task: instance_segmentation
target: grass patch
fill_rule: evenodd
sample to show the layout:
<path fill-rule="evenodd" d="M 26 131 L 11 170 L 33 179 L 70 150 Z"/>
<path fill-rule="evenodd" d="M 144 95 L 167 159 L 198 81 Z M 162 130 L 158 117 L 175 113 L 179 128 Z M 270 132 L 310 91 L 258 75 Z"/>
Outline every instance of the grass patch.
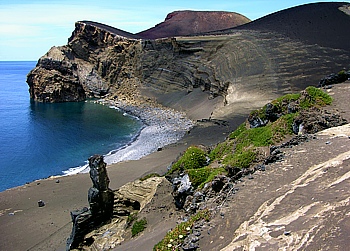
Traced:
<path fill-rule="evenodd" d="M 168 172 L 168 174 L 170 174 L 176 171 L 181 171 L 191 169 L 197 169 L 205 166 L 207 163 L 206 153 L 201 149 L 197 147 L 191 146 L 186 151 L 182 157 L 174 164 Z"/>
<path fill-rule="evenodd" d="M 200 188 L 204 186 L 204 184 L 205 184 L 213 180 L 216 175 L 221 174 L 226 172 L 224 168 L 218 168 L 204 167 L 202 168 L 197 169 L 193 169 L 187 170 L 187 172 L 188 174 L 193 187 L 195 188 L 200 187 Z"/>
<path fill-rule="evenodd" d="M 180 248 L 184 241 L 184 238 L 191 233 L 192 233 L 192 228 L 194 223 L 200 220 L 204 220 L 209 221 L 210 217 L 210 213 L 209 210 L 205 209 L 205 210 L 200 211 L 189 219 L 188 221 L 180 223 L 180 224 L 175 227 L 172 231 L 168 232 L 164 238 L 160 242 L 155 245 L 153 249 L 154 251 L 175 250 L 180 250 Z"/>
<path fill-rule="evenodd" d="M 252 163 L 255 159 L 257 155 L 255 151 L 253 150 L 245 150 L 243 151 L 229 155 L 224 158 L 223 163 L 226 165 L 232 166 L 240 168 L 248 168 Z"/>
<path fill-rule="evenodd" d="M 287 114 L 281 117 L 276 121 L 270 125 L 272 134 L 272 141 L 274 144 L 277 143 L 281 142 L 287 135 L 292 135 L 293 133 L 293 126 L 294 118 L 300 114 L 298 113 L 293 113 L 291 114 Z"/>
<path fill-rule="evenodd" d="M 304 109 L 307 109 L 316 106 L 324 106 L 329 105 L 332 103 L 333 99 L 332 97 L 320 89 L 310 86 L 306 88 L 306 92 L 307 92 L 309 96 L 300 101 L 300 107 Z"/>
<path fill-rule="evenodd" d="M 232 132 L 229 136 L 230 139 L 234 139 L 236 138 L 242 133 L 248 130 L 246 127 L 245 123 L 242 123 L 236 130 Z"/>
<path fill-rule="evenodd" d="M 236 139 L 237 143 L 236 150 L 240 151 L 245 147 L 252 145 L 256 147 L 265 146 L 269 145 L 273 143 L 271 139 L 272 139 L 272 133 L 271 128 L 270 126 L 266 126 L 264 127 L 252 128 L 241 133 Z"/>
<path fill-rule="evenodd" d="M 145 219 L 140 219 L 142 220 L 135 221 L 135 223 L 133 225 L 131 230 L 132 236 L 133 237 L 137 235 L 143 231 L 144 231 L 144 228 L 145 230 L 147 224 L 147 220 Z"/>
<path fill-rule="evenodd" d="M 224 165 L 228 166 L 228 165 L 240 168 L 248 168 L 255 160 L 258 154 L 257 148 L 260 147 L 269 146 L 280 142 L 288 135 L 294 134 L 292 127 L 294 119 L 299 113 L 285 114 L 274 122 L 262 127 L 247 129 L 246 128 L 244 123 L 236 129 L 229 137 L 229 139 L 224 142 L 217 145 L 209 154 L 211 161 L 218 160 L 222 160 Z M 297 98 L 292 96 L 290 99 Z"/>
<path fill-rule="evenodd" d="M 281 104 L 285 102 L 289 103 L 289 102 L 298 100 L 300 98 L 301 94 L 299 93 L 295 93 L 291 94 L 287 94 L 283 96 L 276 99 L 275 102 L 271 102 L 273 103 L 277 103 Z"/>
<path fill-rule="evenodd" d="M 214 160 L 218 160 L 221 159 L 226 155 L 231 153 L 233 148 L 234 148 L 233 143 L 234 145 L 234 141 L 227 140 L 223 142 L 218 144 L 209 154 L 209 157 L 212 163 Z"/>

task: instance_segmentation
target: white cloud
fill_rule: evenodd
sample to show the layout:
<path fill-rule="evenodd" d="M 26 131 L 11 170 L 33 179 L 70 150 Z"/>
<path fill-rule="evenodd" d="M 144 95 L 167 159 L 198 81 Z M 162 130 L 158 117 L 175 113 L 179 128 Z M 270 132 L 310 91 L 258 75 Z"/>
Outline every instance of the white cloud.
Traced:
<path fill-rule="evenodd" d="M 1 5 L 0 12 L 0 60 L 23 59 L 23 55 L 34 55 L 30 59 L 36 60 L 46 52 L 52 45 L 64 45 L 74 29 L 74 22 L 82 20 L 89 20 L 103 23 L 134 33 L 146 29 L 155 25 L 159 21 L 151 17 L 135 14 L 133 9 L 119 9 L 100 6 L 85 5 L 83 4 L 77 5 L 67 4 L 64 0 L 61 5 L 57 3 L 51 4 L 19 4 Z"/>
<path fill-rule="evenodd" d="M 14 5 L 4 6 L 0 11 L 0 25 L 15 25 L 22 30 L 19 26 L 25 26 L 29 24 L 46 27 L 52 25 L 56 27 L 72 28 L 74 22 L 82 20 L 88 20 L 102 22 L 109 24 L 118 25 L 117 28 L 128 27 L 136 23 L 140 26 L 144 26 L 153 21 L 148 19 L 143 16 L 138 15 L 134 13 L 130 13 L 130 10 L 109 9 L 96 6 L 72 5 L 48 4 L 21 4 L 19 5 Z M 148 20 L 145 23 L 144 20 Z"/>
<path fill-rule="evenodd" d="M 30 25 L 22 24 L 2 24 L 0 27 L 0 36 L 4 37 L 4 38 L 8 37 L 12 37 L 35 36 L 39 34 L 40 34 L 41 30 L 39 27 Z"/>

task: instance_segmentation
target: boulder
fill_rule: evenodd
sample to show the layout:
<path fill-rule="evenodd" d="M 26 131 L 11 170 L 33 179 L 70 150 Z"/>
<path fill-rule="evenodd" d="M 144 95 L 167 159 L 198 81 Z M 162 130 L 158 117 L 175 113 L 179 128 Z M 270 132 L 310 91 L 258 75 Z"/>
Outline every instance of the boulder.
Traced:
<path fill-rule="evenodd" d="M 186 201 L 187 196 L 192 194 L 193 192 L 193 188 L 189 178 L 188 174 L 185 174 L 185 175 L 175 178 L 174 178 L 172 183 L 173 185 L 173 193 L 172 193 L 174 198 L 176 207 L 180 209 L 182 209 L 183 208 Z"/>
<path fill-rule="evenodd" d="M 321 79 L 318 86 L 321 87 L 323 87 L 340 83 L 344 82 L 350 78 L 350 71 L 347 71 L 347 72 L 343 70 L 336 74 L 337 73 L 333 73 Z"/>
<path fill-rule="evenodd" d="M 312 134 L 328 128 L 329 128 L 346 124 L 347 122 L 338 112 L 332 111 L 332 112 L 315 108 L 313 108 L 306 111 L 301 111 L 299 115 L 294 119 L 293 126 L 293 131 L 296 133 L 305 133 Z"/>

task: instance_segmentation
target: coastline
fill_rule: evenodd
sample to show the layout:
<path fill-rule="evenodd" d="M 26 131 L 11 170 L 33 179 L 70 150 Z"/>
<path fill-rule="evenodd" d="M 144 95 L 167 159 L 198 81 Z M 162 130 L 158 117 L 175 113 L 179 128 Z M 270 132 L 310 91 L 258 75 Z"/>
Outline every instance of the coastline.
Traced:
<path fill-rule="evenodd" d="M 71 231 L 71 224 L 70 211 L 88 206 L 87 193 L 92 184 L 88 173 L 75 175 L 53 176 L 45 179 L 37 180 L 27 184 L 0 192 L 0 221 L 2 232 L 0 239 L 0 250 L 65 250 L 65 243 Z M 171 108 L 159 106 L 131 105 L 115 103 L 105 100 L 104 105 L 115 106 L 133 116 L 139 117 L 145 124 L 153 126 L 152 135 L 171 132 L 172 136 L 168 141 L 161 137 L 164 143 L 163 149 L 153 148 L 153 152 L 135 160 L 128 160 L 109 164 L 107 169 L 110 180 L 110 188 L 114 190 L 149 173 L 157 173 L 162 175 L 166 172 L 169 165 L 192 144 L 203 144 L 207 145 L 214 144 L 224 139 L 231 129 L 227 126 L 219 125 L 212 122 L 200 123 L 194 123 L 185 117 L 185 113 L 178 112 Z M 38 207 L 38 200 L 45 201 L 45 207 Z M 163 127 L 158 124 L 162 119 L 164 123 Z M 177 120 L 174 127 L 168 125 Z M 149 136 L 148 131 L 144 131 L 145 135 Z"/>
<path fill-rule="evenodd" d="M 124 161 L 137 160 L 152 153 L 160 150 L 166 146 L 178 142 L 194 126 L 194 122 L 187 118 L 185 114 L 166 107 L 155 106 L 148 104 L 131 105 L 124 102 L 108 100 L 99 100 L 97 102 L 103 105 L 107 105 L 111 108 L 121 110 L 126 113 L 126 114 L 142 121 L 144 126 L 136 136 L 132 142 L 121 148 L 116 150 L 113 150 L 103 157 L 108 166 L 109 165 Z"/>
<path fill-rule="evenodd" d="M 129 116 L 136 120 L 140 120 L 143 124 L 138 133 L 125 145 L 117 149 L 113 149 L 104 155 L 104 161 L 109 165 L 124 161 L 137 160 L 152 153 L 160 150 L 169 145 L 177 142 L 194 127 L 194 122 L 187 118 L 185 114 L 166 107 L 139 105 L 131 105 L 124 102 L 100 99 L 94 102 L 100 105 L 104 105 L 116 110 L 123 112 L 125 116 Z M 64 171 L 62 175 L 57 175 L 48 177 L 59 177 L 89 172 L 89 168 L 86 159 L 86 164 L 82 166 L 74 167 Z"/>

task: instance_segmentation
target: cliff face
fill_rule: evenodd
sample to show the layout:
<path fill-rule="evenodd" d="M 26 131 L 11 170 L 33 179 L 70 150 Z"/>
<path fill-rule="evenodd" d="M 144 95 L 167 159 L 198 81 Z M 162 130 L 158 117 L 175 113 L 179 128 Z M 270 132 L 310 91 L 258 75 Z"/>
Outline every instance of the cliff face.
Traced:
<path fill-rule="evenodd" d="M 47 54 L 40 58 L 36 67 L 28 75 L 28 83 L 30 87 L 31 98 L 38 101 L 45 102 L 81 101 L 87 97 L 102 96 L 114 90 L 120 83 L 119 79 L 124 79 L 125 82 L 134 76 L 126 74 L 126 72 L 133 73 L 136 65 L 135 56 L 140 45 L 139 41 L 126 38 L 88 24 L 77 22 L 76 27 L 67 45 L 59 47 L 52 47 Z"/>
<path fill-rule="evenodd" d="M 240 29 L 214 35 L 179 37 L 152 40 L 136 39 L 134 35 L 101 24 L 90 22 L 77 22 L 76 27 L 66 46 L 54 47 L 38 61 L 36 68 L 31 71 L 28 76 L 31 97 L 35 100 L 45 102 L 81 101 L 88 97 L 97 97 L 106 96 L 136 102 L 170 93 L 190 93 L 196 87 L 207 93 L 209 98 L 222 97 L 223 102 L 213 114 L 218 117 L 260 106 L 275 97 L 285 93 L 302 89 L 309 85 L 317 85 L 320 78 L 329 73 L 349 66 L 350 56 L 348 51 L 331 47 L 322 47 L 316 44 L 308 44 L 301 39 L 291 38 L 275 30 Z M 339 10 L 335 15 L 347 15 Z M 338 39 L 331 37 L 327 39 Z"/>

